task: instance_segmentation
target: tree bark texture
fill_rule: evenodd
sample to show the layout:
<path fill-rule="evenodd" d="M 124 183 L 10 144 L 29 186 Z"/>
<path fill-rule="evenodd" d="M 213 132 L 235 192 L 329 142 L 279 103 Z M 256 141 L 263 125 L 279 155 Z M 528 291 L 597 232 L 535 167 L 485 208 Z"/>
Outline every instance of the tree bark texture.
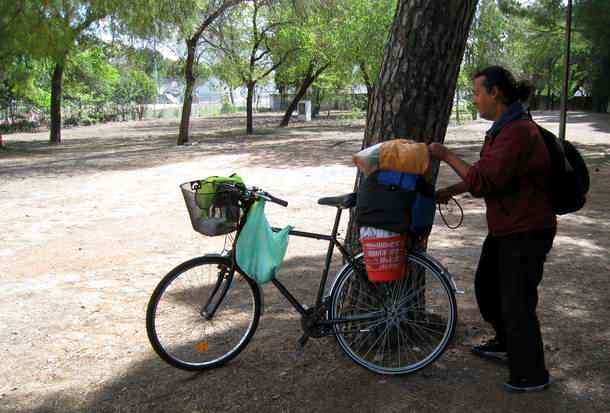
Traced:
<path fill-rule="evenodd" d="M 367 118 L 363 147 L 367 147 L 380 142 L 396 138 L 407 138 L 422 142 L 443 142 L 449 119 L 459 70 L 469 30 L 478 0 L 431 1 L 427 0 L 399 0 L 394 20 Z M 357 245 L 358 227 L 351 222 L 347 241 L 349 246 Z"/>
<path fill-rule="evenodd" d="M 453 0 L 445 2 L 433 2 L 425 0 L 400 0 L 382 65 L 379 78 L 367 124 L 365 139 L 366 146 L 398 137 L 407 137 L 418 141 L 433 142 L 443 142 L 450 115 L 460 63 L 463 55 L 465 44 L 476 6 L 477 0 Z"/>
<path fill-rule="evenodd" d="M 185 84 L 186 82 L 180 125 L 179 134 L 177 142 L 177 145 L 183 145 L 189 141 L 189 127 L 192 104 L 192 97 L 195 80 L 194 69 L 196 46 L 197 40 L 189 39 L 186 40 L 187 50 L 187 57 L 185 65 Z"/>
<path fill-rule="evenodd" d="M 64 66 L 62 61 L 55 63 L 54 70 L 52 76 L 51 99 L 50 116 L 51 114 L 50 143 L 57 144 L 61 143 L 61 112 L 62 90 L 62 82 Z"/>

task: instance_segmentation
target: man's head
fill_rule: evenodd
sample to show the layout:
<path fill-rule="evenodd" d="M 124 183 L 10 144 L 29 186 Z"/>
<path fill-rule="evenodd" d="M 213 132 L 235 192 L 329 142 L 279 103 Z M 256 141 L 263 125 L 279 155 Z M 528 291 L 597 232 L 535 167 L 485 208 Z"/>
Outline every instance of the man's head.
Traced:
<path fill-rule="evenodd" d="M 498 66 L 491 66 L 476 73 L 473 78 L 473 101 L 482 118 L 490 120 L 496 120 L 503 113 L 507 106 L 516 101 L 525 101 L 529 96 L 532 89 L 530 85 L 525 82 L 516 82 L 514 77 L 509 71 L 502 67 Z"/>

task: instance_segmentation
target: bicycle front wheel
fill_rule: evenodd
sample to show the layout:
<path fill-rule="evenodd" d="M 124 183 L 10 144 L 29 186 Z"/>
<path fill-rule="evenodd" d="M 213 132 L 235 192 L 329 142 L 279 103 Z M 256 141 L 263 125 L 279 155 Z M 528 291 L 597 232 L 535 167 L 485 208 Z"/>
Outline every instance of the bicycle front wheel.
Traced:
<path fill-rule="evenodd" d="M 423 254 L 409 254 L 407 262 L 407 276 L 401 280 L 381 283 L 372 283 L 368 281 L 362 256 L 357 257 L 355 265 L 345 267 L 336 280 L 331 291 L 330 315 L 332 320 L 342 320 L 334 325 L 335 334 L 339 344 L 346 355 L 357 364 L 371 371 L 382 374 L 403 374 L 415 372 L 427 366 L 439 357 L 447 347 L 454 333 L 457 319 L 457 305 L 452 287 L 440 269 Z"/>
<path fill-rule="evenodd" d="M 152 294 L 147 308 L 146 323 L 148 337 L 154 350 L 165 361 L 173 366 L 187 371 L 203 370 L 219 366 L 227 362 L 239 354 L 245 347 L 255 332 L 260 315 L 261 300 L 259 288 L 252 280 L 231 270 L 230 258 L 208 256 L 195 258 L 180 265 L 167 274 L 161 281 Z"/>

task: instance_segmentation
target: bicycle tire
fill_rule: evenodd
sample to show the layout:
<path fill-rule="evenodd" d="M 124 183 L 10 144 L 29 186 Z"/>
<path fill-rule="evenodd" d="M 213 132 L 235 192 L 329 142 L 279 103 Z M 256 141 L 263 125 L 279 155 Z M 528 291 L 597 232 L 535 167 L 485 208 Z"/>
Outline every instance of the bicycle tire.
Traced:
<path fill-rule="evenodd" d="M 231 272 L 231 262 L 228 257 L 214 256 L 205 256 L 192 259 L 181 264 L 172 270 L 159 282 L 148 303 L 146 317 L 146 327 L 149 340 L 154 350 L 162 360 L 177 368 L 189 371 L 199 371 L 219 367 L 234 358 L 246 347 L 257 328 L 261 310 L 261 300 L 259 287 L 252 280 L 238 272 Z M 210 318 L 211 310 L 216 305 L 216 310 Z"/>
<path fill-rule="evenodd" d="M 331 319 L 347 318 L 382 312 L 385 314 L 374 319 L 335 323 L 334 328 L 335 336 L 343 352 L 358 365 L 375 373 L 390 375 L 414 373 L 431 364 L 445 351 L 454 335 L 457 323 L 457 305 L 454 291 L 448 278 L 444 275 L 443 270 L 424 254 L 409 254 L 406 260 L 412 271 L 416 268 L 424 269 L 424 273 L 417 273 L 425 278 L 424 288 L 407 288 L 410 276 L 406 276 L 403 280 L 384 283 L 370 283 L 367 278 L 362 254 L 351 264 L 346 265 L 339 273 L 331 289 L 329 315 Z"/>

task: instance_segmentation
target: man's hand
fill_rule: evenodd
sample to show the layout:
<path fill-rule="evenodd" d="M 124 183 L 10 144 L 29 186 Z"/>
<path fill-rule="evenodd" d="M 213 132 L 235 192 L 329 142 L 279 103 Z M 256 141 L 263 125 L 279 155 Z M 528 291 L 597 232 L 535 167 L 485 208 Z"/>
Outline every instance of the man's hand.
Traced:
<path fill-rule="evenodd" d="M 450 187 L 446 187 L 448 188 L 443 188 L 436 191 L 435 195 L 435 199 L 437 203 L 442 204 L 447 204 L 449 200 L 453 196 L 453 192 Z"/>
<path fill-rule="evenodd" d="M 433 143 L 428 146 L 428 147 L 431 158 L 436 160 L 445 161 L 448 153 L 449 153 L 449 151 L 443 144 L 437 143 Z"/>

